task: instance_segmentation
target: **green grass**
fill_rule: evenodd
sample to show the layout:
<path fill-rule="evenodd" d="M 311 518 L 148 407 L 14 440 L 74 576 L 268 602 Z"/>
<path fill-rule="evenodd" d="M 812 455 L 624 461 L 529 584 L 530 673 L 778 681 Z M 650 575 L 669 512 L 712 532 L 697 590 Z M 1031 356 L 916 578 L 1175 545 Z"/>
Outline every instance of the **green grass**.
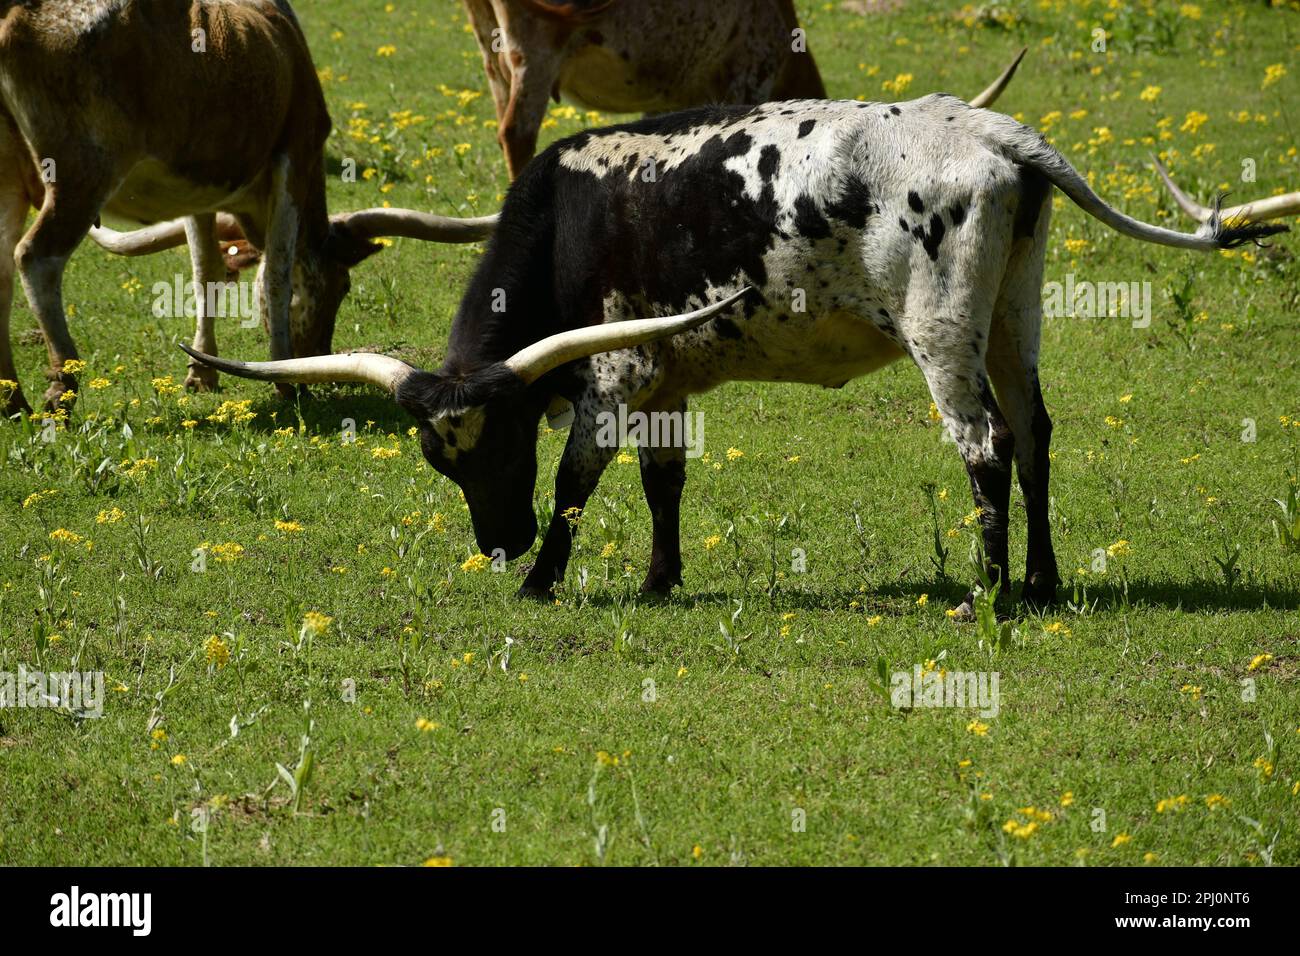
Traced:
<path fill-rule="evenodd" d="M 1055 425 L 1052 527 L 1072 607 L 1017 619 L 1006 642 L 944 616 L 967 587 L 970 496 L 961 461 L 931 420 L 920 374 L 903 362 L 839 389 L 736 383 L 701 398 L 709 460 L 690 462 L 683 518 L 686 585 L 665 605 L 634 603 L 648 555 L 649 524 L 635 464 L 613 464 L 585 516 L 563 599 L 552 607 L 514 601 L 524 560 L 502 574 L 461 570 L 476 549 L 458 490 L 425 465 L 402 414 L 370 389 L 322 389 L 299 409 L 279 404 L 268 387 L 227 378 L 223 395 L 157 395 L 152 378 L 183 379 L 188 320 L 152 318 L 150 286 L 189 270 L 182 252 L 122 261 L 84 243 L 69 265 L 64 291 L 86 367 L 76 411 L 47 443 L 38 424 L 0 427 L 0 669 L 104 670 L 108 687 L 104 719 L 79 720 L 51 710 L 0 710 L 0 862 L 15 864 L 411 864 L 446 856 L 458 863 L 1297 864 L 1300 554 L 1285 551 L 1272 528 L 1300 467 L 1298 367 L 1300 277 L 1290 236 L 1269 252 L 1196 256 L 1119 239 L 1059 199 L 1046 278 L 1152 282 L 1152 327 L 1115 319 L 1054 319 L 1044 326 L 1043 384 Z M 967 24 L 936 3 L 865 18 L 834 4 L 799 4 L 831 95 L 895 100 L 941 89 L 972 96 L 1023 42 L 1031 53 L 999 107 L 1043 127 L 1110 201 L 1149 221 L 1178 221 L 1144 160 L 1154 136 L 1184 187 L 1204 197 L 1228 182 L 1241 200 L 1300 185 L 1295 143 L 1300 17 L 1256 3 L 1204 3 L 1198 20 L 1165 3 L 1122 4 L 1107 55 L 1088 47 L 1106 3 L 1006 3 L 1016 22 Z M 329 188 L 334 210 L 392 203 L 463 215 L 496 209 L 506 184 L 477 51 L 457 5 L 298 0 L 337 128 L 327 153 L 377 173 Z M 401 241 L 356 271 L 334 347 L 379 348 L 434 366 L 479 249 Z M 893 710 L 879 676 L 929 661 L 948 670 L 999 672 L 1002 710 L 981 729 L 969 709 Z M 22 300 L 14 314 L 20 372 L 30 398 L 39 397 L 44 353 Z M 219 327 L 224 355 L 265 358 L 262 331 Z M 297 768 L 308 718 L 313 771 L 297 806 L 275 765 Z M 545 503 L 564 434 L 541 436 L 538 502 Z M 190 570 L 201 543 L 242 545 L 242 557 Z M 209 420 L 223 401 L 250 401 L 251 422 Z M 946 567 L 938 574 L 927 484 L 933 484 Z M 1023 567 L 1024 513 L 1017 503 L 1012 522 L 1013 568 Z M 323 634 L 299 640 L 305 611 L 333 617 Z M 582 111 L 560 114 L 548 139 L 582 128 Z M 1122 540 L 1103 573 L 1076 571 Z M 882 93 L 882 81 L 913 74 L 902 98 Z M 190 824 L 199 806 L 214 807 L 205 839 Z M 1263 89 L 1266 66 L 1280 62 L 1292 70 Z M 1258 182 L 1238 182 L 1243 158 L 1255 159 Z M 342 419 L 357 421 L 359 441 L 340 442 Z M 791 549 L 806 550 L 807 573 L 791 571 Z M 396 130 L 391 112 L 426 118 Z M 1240 546 L 1233 574 L 1219 565 Z"/>

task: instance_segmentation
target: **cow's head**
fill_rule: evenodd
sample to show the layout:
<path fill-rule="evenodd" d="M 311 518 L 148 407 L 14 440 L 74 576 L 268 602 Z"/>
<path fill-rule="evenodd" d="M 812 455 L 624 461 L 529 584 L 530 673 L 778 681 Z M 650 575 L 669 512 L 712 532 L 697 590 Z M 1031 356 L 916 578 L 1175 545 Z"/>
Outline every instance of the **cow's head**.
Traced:
<path fill-rule="evenodd" d="M 385 247 L 376 240 L 393 237 L 406 237 L 441 243 L 464 243 L 488 238 L 495 226 L 496 216 L 471 219 L 454 219 L 406 209 L 377 208 L 332 216 L 323 235 L 299 237 L 292 274 L 292 295 L 290 307 L 290 334 L 292 354 L 297 357 L 329 355 L 338 311 L 351 287 L 350 270 Z M 267 263 L 264 259 L 259 266 L 256 280 L 259 301 L 265 301 Z"/>
<path fill-rule="evenodd" d="M 538 420 L 552 397 L 544 388 L 531 387 L 548 372 L 574 360 L 616 349 L 629 348 L 693 329 L 739 300 L 747 288 L 702 309 L 675 316 L 608 323 L 559 333 L 524 348 L 506 360 L 467 371 L 417 369 L 393 357 L 371 353 L 351 353 L 269 362 L 246 363 L 212 357 L 180 345 L 191 357 L 218 370 L 243 377 L 280 383 L 363 382 L 385 387 L 397 403 L 415 418 L 420 431 L 421 450 L 427 461 L 461 488 L 469 508 L 478 546 L 483 554 L 503 553 L 510 560 L 529 550 L 538 531 L 533 508 Z"/>
<path fill-rule="evenodd" d="M 394 399 L 419 422 L 421 451 L 429 464 L 460 487 L 469 509 L 477 543 L 483 554 L 512 559 L 528 551 L 538 531 L 533 506 L 536 466 L 537 423 L 545 400 L 527 386 L 530 379 L 505 363 L 495 363 L 467 374 L 413 371 L 394 388 Z"/>
<path fill-rule="evenodd" d="M 395 236 L 442 243 L 465 243 L 489 238 L 497 223 L 497 216 L 461 219 L 438 216 L 410 209 L 376 208 L 322 218 L 298 236 L 291 276 L 290 331 L 292 353 L 299 357 L 328 355 L 338 311 L 351 286 L 350 270 L 384 246 L 375 240 Z M 127 256 L 141 256 L 187 243 L 185 220 L 172 220 L 124 233 L 97 226 L 90 230 L 91 239 L 112 253 Z M 256 246 L 246 237 L 239 220 L 225 213 L 216 216 L 214 233 L 225 265 L 227 282 L 237 281 L 240 271 L 257 264 L 256 300 L 265 302 L 268 262 Z"/>

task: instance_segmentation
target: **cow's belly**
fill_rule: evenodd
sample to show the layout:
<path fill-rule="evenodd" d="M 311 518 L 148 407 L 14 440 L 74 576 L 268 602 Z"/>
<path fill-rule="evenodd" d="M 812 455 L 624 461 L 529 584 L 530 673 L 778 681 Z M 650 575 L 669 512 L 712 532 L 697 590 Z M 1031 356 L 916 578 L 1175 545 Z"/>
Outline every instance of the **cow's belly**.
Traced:
<path fill-rule="evenodd" d="M 136 164 L 104 207 L 109 214 L 138 222 L 151 223 L 199 213 L 218 211 L 243 212 L 256 186 L 251 186 L 232 191 L 225 187 L 194 182 L 177 174 L 156 160 L 147 159 Z"/>
<path fill-rule="evenodd" d="M 654 89 L 628 62 L 602 46 L 586 45 L 567 57 L 561 70 L 559 86 L 565 98 L 586 109 L 630 113 L 666 111 L 679 108 L 683 105 L 670 91 Z"/>
<path fill-rule="evenodd" d="M 725 335 L 710 327 L 701 331 L 711 341 L 676 349 L 670 361 L 673 367 L 665 380 L 683 384 L 685 394 L 699 393 L 731 380 L 793 382 L 838 387 L 853 379 L 874 371 L 904 355 L 904 351 L 868 320 L 847 312 L 832 312 L 816 317 L 795 315 L 782 320 L 771 314 L 762 314 L 735 323 L 740 335 Z"/>

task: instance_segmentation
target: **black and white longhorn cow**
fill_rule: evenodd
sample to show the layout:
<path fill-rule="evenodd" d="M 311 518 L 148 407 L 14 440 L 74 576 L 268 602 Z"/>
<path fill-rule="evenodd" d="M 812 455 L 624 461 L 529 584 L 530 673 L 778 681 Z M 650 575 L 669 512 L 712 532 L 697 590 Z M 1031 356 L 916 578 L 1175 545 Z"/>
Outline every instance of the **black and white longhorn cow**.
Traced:
<path fill-rule="evenodd" d="M 617 410 L 684 410 L 687 397 L 732 380 L 795 381 L 835 387 L 906 355 L 919 367 L 969 472 L 991 575 L 1005 574 L 1012 462 L 1014 456 L 1028 514 L 1027 602 L 1049 603 L 1059 583 L 1047 516 L 1050 425 L 1038 381 L 1042 277 L 1053 186 L 1116 232 L 1144 241 L 1193 250 L 1218 250 L 1284 230 L 1278 225 L 1224 225 L 1216 215 L 1191 235 L 1134 220 L 1101 201 L 1072 166 L 1033 129 L 943 93 L 899 104 L 812 100 L 697 109 L 582 133 L 556 143 L 529 164 L 506 198 L 498 228 L 455 317 L 444 364 L 430 373 L 382 355 L 354 354 L 250 364 L 194 356 L 234 375 L 284 382 L 357 381 L 381 384 L 418 420 L 426 460 L 463 489 L 481 551 L 519 557 L 534 544 L 535 445 L 540 417 L 557 398 L 570 401 L 576 413 L 555 481 L 554 517 L 520 595 L 545 596 L 566 571 L 573 528 L 565 512 L 583 507 L 617 449 L 597 441 L 599 414 Z M 646 591 L 664 592 L 680 582 L 679 505 L 685 479 L 684 448 L 640 448 L 641 474 L 654 528 Z M 504 294 L 506 312 L 492 310 Z"/>

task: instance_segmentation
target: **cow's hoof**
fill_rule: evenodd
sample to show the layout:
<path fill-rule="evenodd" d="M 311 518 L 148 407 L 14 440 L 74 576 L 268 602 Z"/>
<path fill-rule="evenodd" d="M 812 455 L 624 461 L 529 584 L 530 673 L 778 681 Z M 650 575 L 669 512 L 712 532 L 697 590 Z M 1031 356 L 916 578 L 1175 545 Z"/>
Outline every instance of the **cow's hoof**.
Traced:
<path fill-rule="evenodd" d="M 663 600 L 669 597 L 674 587 L 682 583 L 680 577 L 654 576 L 648 576 L 640 587 L 640 594 L 646 598 Z"/>
<path fill-rule="evenodd" d="M 275 384 L 275 388 L 279 396 L 283 401 L 291 403 L 295 402 L 300 399 L 306 400 L 311 398 L 311 393 L 308 386 L 282 382 Z"/>
<path fill-rule="evenodd" d="M 548 602 L 553 599 L 553 591 L 551 587 L 545 587 L 524 583 L 516 592 L 516 598 L 522 600 L 533 600 L 537 601 Z"/>
<path fill-rule="evenodd" d="M 70 375 L 62 375 L 57 379 L 53 381 L 44 394 L 44 406 L 47 411 L 54 412 L 61 408 L 70 409 L 75 402 L 76 390 L 76 380 Z"/>
<path fill-rule="evenodd" d="M 971 622 L 975 620 L 975 615 L 971 598 L 967 597 L 958 607 L 954 609 L 950 615 L 951 619 L 957 622 Z"/>
<path fill-rule="evenodd" d="M 640 598 L 649 603 L 659 603 L 668 601 L 672 596 L 673 584 L 648 586 L 644 584 L 640 589 L 639 594 Z"/>
<path fill-rule="evenodd" d="M 1059 578 L 1054 574 L 1040 573 L 1032 574 L 1026 581 L 1022 591 L 1022 601 L 1031 609 L 1038 610 L 1050 607 L 1057 602 L 1057 591 L 1059 584 Z"/>
<path fill-rule="evenodd" d="M 205 366 L 191 366 L 184 383 L 185 388 L 189 391 L 198 392 L 213 392 L 217 390 L 219 374 L 215 369 Z"/>

